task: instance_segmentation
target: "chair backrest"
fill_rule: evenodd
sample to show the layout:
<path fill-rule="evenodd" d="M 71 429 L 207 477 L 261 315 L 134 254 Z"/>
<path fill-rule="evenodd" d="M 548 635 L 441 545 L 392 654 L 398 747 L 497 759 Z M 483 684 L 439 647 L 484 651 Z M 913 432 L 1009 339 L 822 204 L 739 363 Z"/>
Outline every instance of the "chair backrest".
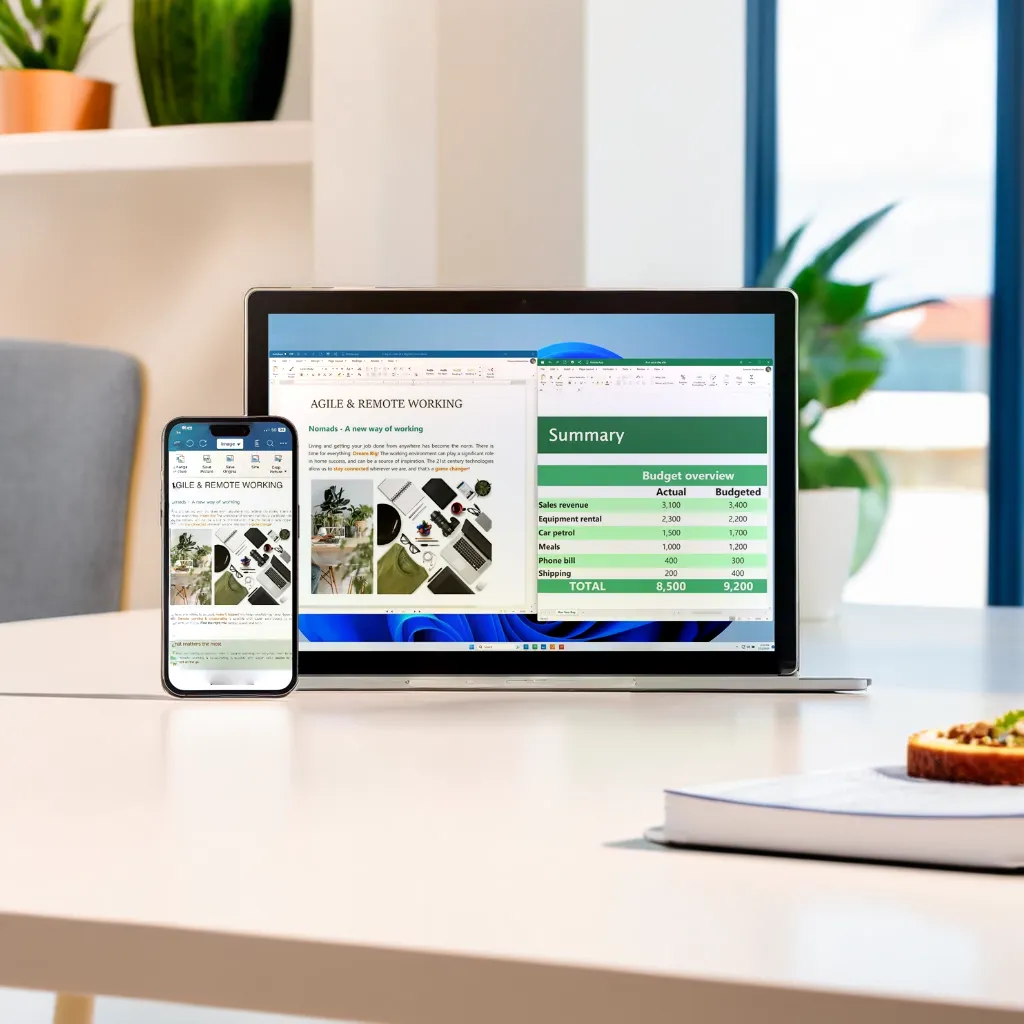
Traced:
<path fill-rule="evenodd" d="M 141 374 L 136 360 L 116 352 L 62 344 L 0 341 L 0 622 L 117 610 L 121 600 L 127 502 L 135 449 L 141 394 Z"/>

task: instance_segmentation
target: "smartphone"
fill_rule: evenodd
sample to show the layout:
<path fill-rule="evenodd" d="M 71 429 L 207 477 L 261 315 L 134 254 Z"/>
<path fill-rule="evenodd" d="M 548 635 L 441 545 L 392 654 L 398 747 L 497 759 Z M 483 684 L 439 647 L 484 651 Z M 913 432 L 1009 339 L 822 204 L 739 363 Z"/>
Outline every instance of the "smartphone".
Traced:
<path fill-rule="evenodd" d="M 176 418 L 164 427 L 161 514 L 163 558 L 162 679 L 165 690 L 174 696 L 283 696 L 295 688 L 298 662 L 297 589 L 293 576 L 298 526 L 295 427 L 280 417 L 243 417 L 239 418 Z"/>

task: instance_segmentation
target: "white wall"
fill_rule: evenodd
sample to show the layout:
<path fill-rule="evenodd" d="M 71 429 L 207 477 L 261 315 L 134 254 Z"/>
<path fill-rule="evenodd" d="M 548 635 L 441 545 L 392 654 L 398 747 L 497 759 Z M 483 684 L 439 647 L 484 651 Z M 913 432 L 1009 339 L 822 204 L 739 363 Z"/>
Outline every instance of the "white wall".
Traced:
<path fill-rule="evenodd" d="M 312 109 L 314 117 L 314 265 L 317 284 L 331 286 L 385 285 L 428 286 L 436 283 L 437 219 L 436 186 L 436 0 L 314 0 Z"/>
<path fill-rule="evenodd" d="M 743 284 L 745 128 L 745 2 L 737 0 L 588 0 L 586 30 L 586 282 L 589 286 L 688 287 L 729 287 Z"/>
<path fill-rule="evenodd" d="M 584 0 L 438 0 L 438 283 L 447 286 L 532 287 L 582 286 L 584 282 Z"/>
<path fill-rule="evenodd" d="M 326 0 L 325 0 L 316 0 L 314 73 L 316 272 L 319 284 L 486 286 L 734 286 L 742 283 L 745 113 L 745 0 Z"/>
<path fill-rule="evenodd" d="M 583 0 L 374 0 L 316 0 L 313 68 L 315 236 L 315 276 L 321 285 L 458 286 L 547 286 L 583 284 Z"/>

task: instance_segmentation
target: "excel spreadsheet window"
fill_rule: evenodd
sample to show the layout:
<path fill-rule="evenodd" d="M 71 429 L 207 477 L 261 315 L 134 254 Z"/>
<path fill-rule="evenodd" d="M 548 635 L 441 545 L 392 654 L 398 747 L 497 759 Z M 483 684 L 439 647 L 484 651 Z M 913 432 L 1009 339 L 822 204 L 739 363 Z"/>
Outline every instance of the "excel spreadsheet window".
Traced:
<path fill-rule="evenodd" d="M 537 615 L 542 619 L 663 619 L 771 618 L 770 488 L 772 389 L 770 360 L 548 360 L 538 362 L 538 494 Z"/>

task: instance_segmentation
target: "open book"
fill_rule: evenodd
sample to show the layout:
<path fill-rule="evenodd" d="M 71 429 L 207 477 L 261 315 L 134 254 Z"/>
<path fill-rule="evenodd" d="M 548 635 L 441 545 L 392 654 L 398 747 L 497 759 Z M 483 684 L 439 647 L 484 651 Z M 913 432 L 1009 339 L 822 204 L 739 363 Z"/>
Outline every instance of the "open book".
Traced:
<path fill-rule="evenodd" d="M 660 843 L 774 853 L 1007 870 L 1024 870 L 1024 787 L 988 786 L 935 782 L 910 778 L 901 766 L 852 769 L 666 790 L 664 828 L 650 830 L 646 837 Z"/>

